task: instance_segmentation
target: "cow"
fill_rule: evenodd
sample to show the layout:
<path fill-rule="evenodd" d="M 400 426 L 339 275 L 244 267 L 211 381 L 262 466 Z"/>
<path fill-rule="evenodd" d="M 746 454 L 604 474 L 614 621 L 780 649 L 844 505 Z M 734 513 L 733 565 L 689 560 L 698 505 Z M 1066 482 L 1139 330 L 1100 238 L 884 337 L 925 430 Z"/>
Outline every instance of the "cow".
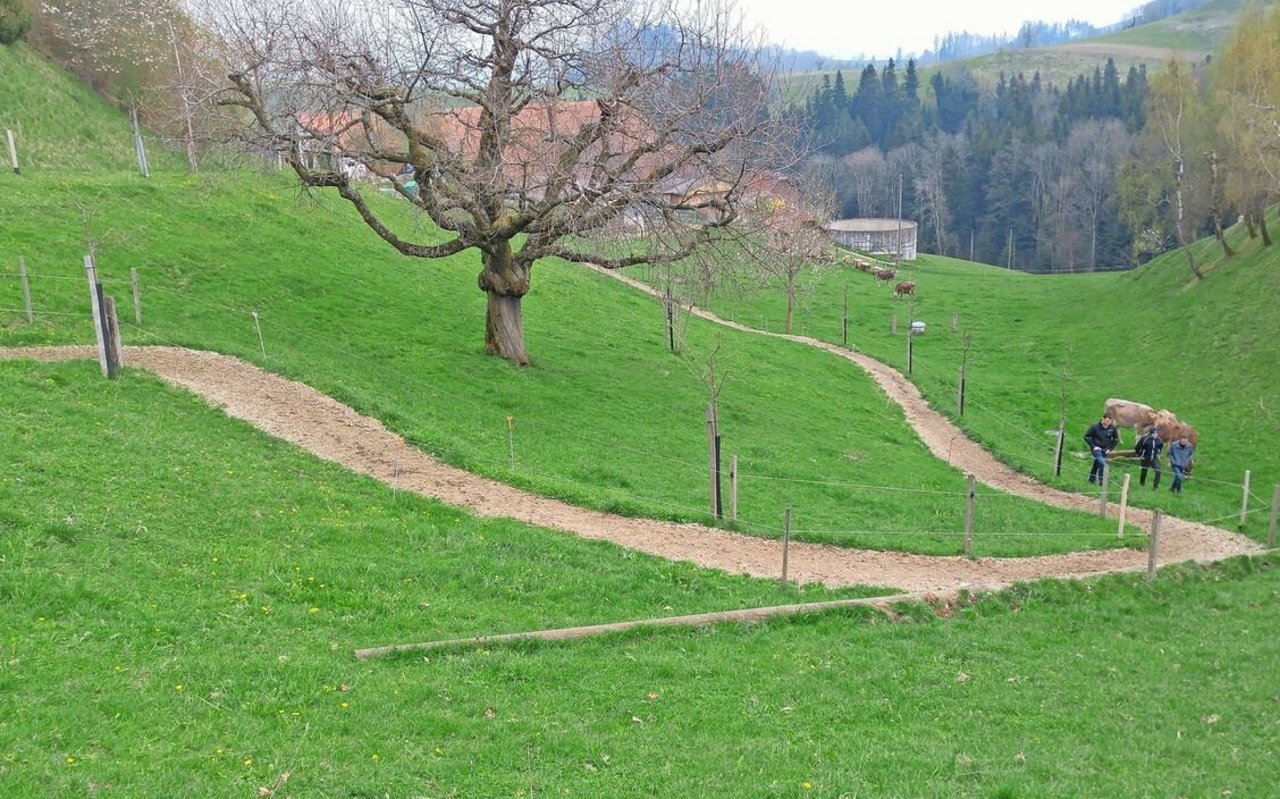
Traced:
<path fill-rule="evenodd" d="M 1164 409 L 1155 412 L 1151 427 L 1155 427 L 1164 443 L 1166 454 L 1171 443 L 1185 434 L 1193 447 L 1198 445 L 1198 434 L 1193 426 L 1185 422 L 1180 421 L 1172 412 Z M 1194 467 L 1194 455 L 1192 461 L 1185 472 L 1189 475 Z"/>
<path fill-rule="evenodd" d="M 1111 417 L 1117 427 L 1131 427 L 1135 429 L 1144 431 L 1155 422 L 1155 410 L 1149 406 L 1141 403 L 1115 398 L 1109 398 L 1104 407 L 1103 415 Z"/>
<path fill-rule="evenodd" d="M 1154 413 L 1152 424 L 1159 431 L 1161 438 L 1167 445 L 1178 438 L 1184 431 L 1193 446 L 1198 443 L 1198 436 L 1194 427 L 1188 423 L 1180 421 L 1172 412 L 1164 408 Z"/>
<path fill-rule="evenodd" d="M 887 283 L 896 277 L 896 271 L 892 269 L 877 268 L 872 271 L 874 281 L 878 282 L 882 281 Z"/>
<path fill-rule="evenodd" d="M 915 295 L 916 284 L 911 281 L 898 282 L 894 289 L 894 298 L 897 299 L 904 295 Z"/>

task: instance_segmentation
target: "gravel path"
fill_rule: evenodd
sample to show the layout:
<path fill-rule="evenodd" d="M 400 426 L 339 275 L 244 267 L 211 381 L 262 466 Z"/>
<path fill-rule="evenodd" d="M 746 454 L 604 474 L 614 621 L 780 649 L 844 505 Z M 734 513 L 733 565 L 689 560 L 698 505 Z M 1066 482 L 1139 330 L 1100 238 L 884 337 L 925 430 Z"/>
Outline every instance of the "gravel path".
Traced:
<path fill-rule="evenodd" d="M 760 577 L 777 577 L 780 558 L 779 542 L 702 526 L 624 517 L 582 508 L 522 491 L 441 463 L 408 446 L 375 419 L 367 417 L 301 383 L 277 376 L 243 360 L 214 353 L 171 347 L 125 347 L 125 365 L 148 369 L 170 384 L 191 391 L 232 416 L 349 469 L 487 517 L 507 517 L 671 559 L 690 561 L 700 566 Z M 912 592 L 949 592 L 959 588 L 993 588 L 1044 577 L 1078 577 L 1110 572 L 1146 569 L 1147 554 L 1130 550 L 1109 550 L 1024 558 L 963 558 L 848 549 L 793 541 L 789 554 L 788 576 L 798 581 L 838 586 L 859 584 L 885 586 Z M 924 402 L 915 387 L 899 373 L 873 360 L 803 336 L 778 336 L 827 350 L 866 369 L 892 399 L 904 407 L 907 419 L 934 454 L 975 475 L 985 485 L 1063 508 L 1096 509 L 1096 501 L 1044 486 L 1005 467 Z M 1162 527 L 1160 563 L 1213 560 L 1262 551 L 1260 545 L 1223 530 L 1166 516 Z M 97 359 L 91 347 L 0 348 L 0 358 L 33 358 L 41 360 Z M 694 308 L 696 314 L 736 329 L 758 332 Z M 1128 517 L 1138 524 L 1149 524 L 1149 512 L 1130 508 Z"/>

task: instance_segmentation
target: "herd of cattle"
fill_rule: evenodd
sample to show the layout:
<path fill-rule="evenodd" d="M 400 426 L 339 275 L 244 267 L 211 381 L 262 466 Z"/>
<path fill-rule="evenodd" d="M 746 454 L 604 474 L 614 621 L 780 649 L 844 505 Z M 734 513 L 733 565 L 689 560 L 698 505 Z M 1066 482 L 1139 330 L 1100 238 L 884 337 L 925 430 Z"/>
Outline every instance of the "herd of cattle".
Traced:
<path fill-rule="evenodd" d="M 872 262 L 859 258 L 855 258 L 852 263 L 857 270 L 871 273 L 873 278 L 877 283 L 881 282 L 888 283 L 896 278 L 896 270 L 892 269 L 873 266 Z M 905 295 L 915 295 L 916 285 L 914 281 L 900 281 L 894 287 L 894 298 L 898 299 Z"/>
<path fill-rule="evenodd" d="M 1176 440 L 1185 433 L 1192 445 L 1196 445 L 1198 441 L 1197 432 L 1193 426 L 1178 419 L 1171 411 L 1164 409 L 1156 410 L 1145 404 L 1116 398 L 1107 399 L 1103 414 L 1110 416 L 1117 427 L 1130 427 L 1143 432 L 1154 426 L 1158 431 L 1162 440 L 1168 443 Z"/>

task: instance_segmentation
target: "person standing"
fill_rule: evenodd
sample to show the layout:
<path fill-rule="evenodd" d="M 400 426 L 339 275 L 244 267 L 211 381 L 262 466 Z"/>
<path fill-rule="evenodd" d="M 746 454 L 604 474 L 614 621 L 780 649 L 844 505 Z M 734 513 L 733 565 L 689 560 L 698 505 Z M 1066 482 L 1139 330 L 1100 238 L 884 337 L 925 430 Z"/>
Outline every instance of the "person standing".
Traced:
<path fill-rule="evenodd" d="M 1170 492 L 1180 494 L 1182 491 L 1182 481 L 1191 464 L 1194 453 L 1194 446 L 1190 443 L 1187 433 L 1181 432 L 1177 440 L 1171 444 L 1169 452 L 1169 460 L 1174 476 Z"/>
<path fill-rule="evenodd" d="M 1161 462 L 1160 458 L 1164 443 L 1156 427 L 1152 426 L 1138 441 L 1136 445 L 1136 453 L 1140 460 L 1140 485 L 1144 487 L 1149 468 L 1154 470 L 1153 490 L 1158 490 L 1162 472 Z"/>
<path fill-rule="evenodd" d="M 1114 421 L 1110 415 L 1104 414 L 1100 420 L 1089 428 L 1084 437 L 1086 444 L 1090 446 L 1093 463 L 1090 471 L 1089 483 L 1097 483 L 1102 477 L 1107 461 L 1107 454 L 1114 450 L 1119 440 L 1118 432 L 1114 425 Z"/>

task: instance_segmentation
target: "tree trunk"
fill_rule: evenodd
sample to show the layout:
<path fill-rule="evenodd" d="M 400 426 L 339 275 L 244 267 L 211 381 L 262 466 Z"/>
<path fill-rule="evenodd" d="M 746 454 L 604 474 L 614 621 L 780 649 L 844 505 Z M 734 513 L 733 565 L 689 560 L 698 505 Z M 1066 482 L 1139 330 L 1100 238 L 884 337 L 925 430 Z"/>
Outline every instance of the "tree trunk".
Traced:
<path fill-rule="evenodd" d="M 1257 238 L 1258 234 L 1254 224 L 1254 221 L 1252 212 L 1246 212 L 1243 216 L 1246 226 L 1247 233 L 1249 238 L 1253 239 Z"/>
<path fill-rule="evenodd" d="M 786 288 L 787 302 L 784 333 L 788 335 L 792 333 L 793 315 L 796 298 L 795 275 L 789 273 Z"/>
<path fill-rule="evenodd" d="M 1258 218 L 1260 231 L 1264 247 L 1270 246 L 1272 242 L 1266 220 L 1265 206 L 1260 213 Z"/>
<path fill-rule="evenodd" d="M 1215 228 L 1215 234 L 1223 251 L 1224 257 L 1233 257 L 1235 253 L 1225 238 L 1220 216 L 1215 214 L 1213 219 Z"/>
<path fill-rule="evenodd" d="M 529 288 L 530 274 L 528 265 L 515 262 L 509 242 L 501 242 L 484 251 L 483 258 L 484 267 L 478 279 L 479 288 L 487 293 L 487 306 L 485 336 L 485 351 L 525 367 L 530 363 L 524 344 L 521 301 Z"/>

